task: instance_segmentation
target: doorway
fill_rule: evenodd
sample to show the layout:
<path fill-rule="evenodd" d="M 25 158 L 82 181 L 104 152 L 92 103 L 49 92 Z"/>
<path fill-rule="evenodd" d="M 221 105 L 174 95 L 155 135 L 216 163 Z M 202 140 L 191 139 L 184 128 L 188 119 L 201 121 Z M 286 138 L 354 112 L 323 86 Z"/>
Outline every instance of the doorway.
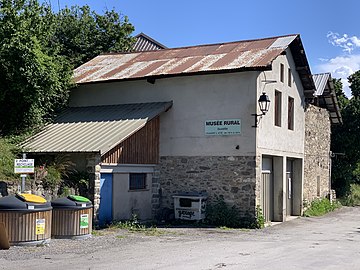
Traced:
<path fill-rule="evenodd" d="M 104 226 L 106 224 L 110 223 L 112 220 L 112 213 L 113 181 L 113 174 L 111 173 L 101 173 L 100 182 L 100 198 L 99 213 L 98 217 L 100 226 Z"/>
<path fill-rule="evenodd" d="M 270 222 L 273 220 L 274 216 L 274 194 L 273 175 L 272 170 L 273 172 L 273 162 L 272 158 L 264 158 L 263 156 L 262 163 L 262 168 L 260 188 L 260 197 L 262 213 L 266 222 Z"/>
<path fill-rule="evenodd" d="M 286 215 L 288 216 L 292 216 L 293 214 L 293 208 L 294 202 L 293 204 L 294 186 L 294 182 L 293 184 L 294 176 L 294 169 L 293 160 L 289 159 L 287 159 L 286 170 Z"/>

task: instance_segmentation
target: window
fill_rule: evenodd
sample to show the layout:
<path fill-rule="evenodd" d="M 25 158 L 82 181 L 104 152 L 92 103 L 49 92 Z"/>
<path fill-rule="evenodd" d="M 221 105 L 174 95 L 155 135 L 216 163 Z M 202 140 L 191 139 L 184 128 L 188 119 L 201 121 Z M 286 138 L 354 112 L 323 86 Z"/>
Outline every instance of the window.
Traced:
<path fill-rule="evenodd" d="M 292 77 L 291 70 L 289 67 L 288 72 L 288 86 L 291 87 L 292 85 Z"/>
<path fill-rule="evenodd" d="M 275 91 L 275 121 L 275 125 L 280 127 L 281 125 L 281 98 L 281 92 L 277 91 Z"/>
<path fill-rule="evenodd" d="M 317 176 L 317 196 L 320 197 L 321 195 L 321 187 L 320 176 Z"/>
<path fill-rule="evenodd" d="M 146 189 L 146 173 L 130 173 L 129 178 L 129 190 L 137 190 Z"/>
<path fill-rule="evenodd" d="M 288 99 L 288 129 L 290 130 L 294 130 L 294 99 L 290 97 Z"/>
<path fill-rule="evenodd" d="M 280 64 L 280 82 L 284 82 L 284 65 L 282 64 Z"/>

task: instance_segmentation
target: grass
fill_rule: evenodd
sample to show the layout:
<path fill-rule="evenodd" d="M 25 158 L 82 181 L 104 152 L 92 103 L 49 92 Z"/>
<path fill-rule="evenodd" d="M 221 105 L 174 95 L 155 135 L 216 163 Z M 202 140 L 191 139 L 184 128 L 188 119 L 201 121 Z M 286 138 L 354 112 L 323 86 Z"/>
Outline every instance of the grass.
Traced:
<path fill-rule="evenodd" d="M 152 226 L 147 226 L 143 224 L 142 224 L 138 221 L 136 216 L 134 216 L 129 220 L 116 222 L 110 225 L 109 229 L 110 228 L 114 229 L 114 228 L 127 230 L 128 231 L 132 233 L 140 233 L 144 234 L 148 236 L 157 236 L 165 234 L 166 232 L 160 230 L 156 227 Z"/>
<path fill-rule="evenodd" d="M 316 199 L 312 201 L 308 209 L 304 212 L 304 216 L 310 217 L 311 216 L 320 216 L 324 215 L 329 212 L 333 211 L 338 208 L 342 206 L 341 205 L 340 203 L 335 201 L 336 202 L 331 203 L 329 199 L 325 198 L 321 198 L 323 199 Z"/>

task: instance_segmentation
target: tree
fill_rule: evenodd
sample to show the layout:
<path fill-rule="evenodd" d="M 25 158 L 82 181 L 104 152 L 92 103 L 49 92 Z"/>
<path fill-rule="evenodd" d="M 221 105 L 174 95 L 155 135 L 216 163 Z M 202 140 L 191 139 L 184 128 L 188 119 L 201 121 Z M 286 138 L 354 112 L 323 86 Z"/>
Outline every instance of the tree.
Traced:
<path fill-rule="evenodd" d="M 360 98 L 360 71 L 358 71 L 353 74 L 349 76 L 348 80 L 350 84 L 350 87 L 353 97 L 358 98 Z"/>
<path fill-rule="evenodd" d="M 73 86 L 72 79 L 72 72 L 73 68 L 103 52 L 130 50 L 133 40 L 130 35 L 134 29 L 126 17 L 121 18 L 114 10 L 105 12 L 102 16 L 90 10 L 89 6 L 66 8 L 54 14 L 51 9 L 46 3 L 41 5 L 37 0 L 1 0 L 0 5 L 0 135 L 15 135 L 27 130 L 33 130 L 49 121 L 62 108 L 67 105 L 69 90 Z"/>
<path fill-rule="evenodd" d="M 331 148 L 334 153 L 337 153 L 333 160 L 332 183 L 333 186 L 336 190 L 339 196 L 343 196 L 347 194 L 350 188 L 350 184 L 355 183 L 360 183 L 360 145 L 359 141 L 360 131 L 360 99 L 359 95 L 360 91 L 360 70 L 348 77 L 353 97 L 351 99 L 347 99 L 342 90 L 338 88 L 341 84 L 339 80 L 335 85 L 336 91 L 341 111 L 343 121 L 343 125 L 334 127 L 332 131 L 332 144 Z"/>
<path fill-rule="evenodd" d="M 58 109 L 67 104 L 68 90 L 71 86 L 72 69 L 65 58 L 57 54 L 58 50 L 56 46 L 51 48 L 47 46 L 55 31 L 53 17 L 49 8 L 44 5 L 39 5 L 36 0 L 2 0 L 0 4 L 0 119 L 0 133 L 4 135 L 15 134 L 27 129 L 41 125 Z"/>
<path fill-rule="evenodd" d="M 127 51 L 131 50 L 134 40 L 130 35 L 134 31 L 134 27 L 130 24 L 126 16 L 122 17 L 113 10 L 104 12 L 104 15 L 100 15 L 90 10 L 89 6 L 86 5 L 82 7 L 76 6 L 70 8 L 66 7 L 57 14 L 57 26 L 53 42 L 60 45 L 60 54 L 66 56 L 74 68 L 104 52 L 112 52 Z"/>

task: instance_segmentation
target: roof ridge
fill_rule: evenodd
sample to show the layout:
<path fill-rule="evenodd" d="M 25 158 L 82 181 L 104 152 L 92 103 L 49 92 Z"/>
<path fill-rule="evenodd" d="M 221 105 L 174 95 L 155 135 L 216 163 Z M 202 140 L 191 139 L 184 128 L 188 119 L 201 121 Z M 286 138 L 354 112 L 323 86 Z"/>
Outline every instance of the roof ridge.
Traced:
<path fill-rule="evenodd" d="M 218 46 L 221 45 L 239 43 L 246 42 L 250 42 L 266 40 L 278 38 L 281 38 L 295 36 L 297 37 L 301 35 L 299 34 L 286 34 L 288 35 L 283 35 L 270 37 L 254 39 L 241 40 L 235 41 L 226 42 L 210 43 L 206 44 L 194 45 L 179 47 L 161 49 L 161 50 L 150 51 L 136 52 L 137 51 L 131 52 L 112 52 L 99 54 L 102 55 L 119 55 L 124 54 L 143 53 L 150 53 L 167 51 L 172 50 L 182 49 L 186 49 L 198 47 Z"/>

